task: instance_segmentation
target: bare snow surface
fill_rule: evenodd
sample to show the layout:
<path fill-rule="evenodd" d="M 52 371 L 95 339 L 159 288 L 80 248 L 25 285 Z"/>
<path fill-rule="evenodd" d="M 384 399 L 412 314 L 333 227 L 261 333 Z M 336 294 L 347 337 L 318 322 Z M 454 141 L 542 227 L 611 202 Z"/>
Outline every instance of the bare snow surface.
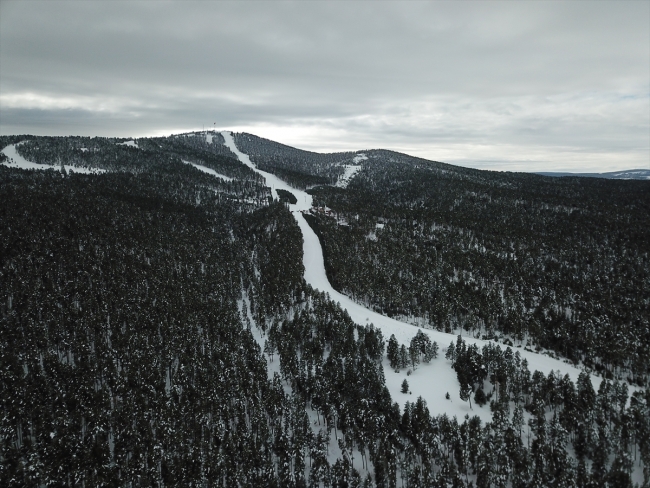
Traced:
<path fill-rule="evenodd" d="M 181 160 L 185 163 L 191 165 L 199 170 L 217 177 L 223 179 L 228 182 L 233 180 L 233 178 L 224 175 L 216 172 L 216 171 L 210 168 L 195 163 L 189 162 L 191 161 Z"/>
<path fill-rule="evenodd" d="M 335 187 L 345 188 L 348 186 L 349 182 L 356 174 L 363 167 L 356 165 L 344 165 L 344 173 L 337 181 Z"/>
<path fill-rule="evenodd" d="M 356 174 L 356 173 L 362 169 L 362 166 L 357 163 L 368 159 L 365 153 L 358 153 L 353 159 L 354 164 L 350 165 L 344 165 L 344 173 L 338 180 L 335 186 L 342 188 L 346 188 L 351 180 Z"/>
<path fill-rule="evenodd" d="M 31 170 L 45 170 L 52 169 L 58 171 L 62 168 L 60 164 L 40 164 L 31 162 L 22 157 L 16 150 L 16 145 L 9 145 L 2 150 L 2 153 L 6 155 L 9 159 L 9 161 L 4 161 L 3 164 L 9 167 Z M 105 170 L 97 168 L 88 168 L 69 165 L 64 165 L 65 172 L 72 172 L 90 174 L 95 174 L 104 173 Z"/>
<path fill-rule="evenodd" d="M 359 153 L 353 158 L 353 162 L 355 163 L 359 163 L 360 162 L 368 159 L 365 153 Z"/>
<path fill-rule="evenodd" d="M 123 145 L 132 147 L 139 148 L 137 144 L 134 140 L 130 140 L 122 143 L 117 143 L 117 145 Z"/>
<path fill-rule="evenodd" d="M 366 325 L 372 324 L 381 330 L 387 340 L 393 333 L 399 342 L 408 345 L 417 332 L 417 327 L 382 315 L 366 308 L 335 290 L 328 281 L 325 270 L 322 249 L 317 236 L 303 217 L 302 212 L 310 209 L 312 205 L 312 197 L 303 191 L 291 187 L 274 175 L 258 170 L 247 155 L 238 150 L 230 132 L 222 132 L 226 144 L 239 158 L 245 164 L 266 178 L 267 184 L 273 188 L 273 198 L 277 198 L 276 189 L 280 188 L 292 192 L 298 200 L 296 205 L 288 205 L 303 234 L 303 261 L 305 269 L 304 279 L 314 288 L 329 294 L 330 298 L 340 304 L 357 324 Z M 390 368 L 388 360 L 384 358 L 384 372 L 387 386 L 394 401 L 398 402 L 403 408 L 406 401 L 413 402 L 420 396 L 425 400 L 432 415 L 439 415 L 445 413 L 450 416 L 456 415 L 461 420 L 466 414 L 477 415 L 484 421 L 491 421 L 489 406 L 482 407 L 464 402 L 459 398 L 459 386 L 455 372 L 444 357 L 446 349 L 457 336 L 428 329 L 421 329 L 440 346 L 439 356 L 429 364 L 422 364 L 407 377 L 406 369 L 397 374 Z M 526 351 L 515 347 L 512 351 L 518 351 L 522 358 L 528 360 L 528 367 L 532 374 L 537 369 L 547 375 L 553 370 L 570 376 L 575 383 L 581 370 L 568 364 L 544 355 Z M 477 344 L 480 349 L 488 342 L 470 337 L 462 337 L 469 344 Z M 411 394 L 401 394 L 401 384 L 407 378 Z M 596 391 L 602 379 L 598 377 L 591 377 Z M 444 398 L 448 391 L 451 400 Z M 502 350 L 507 347 L 501 344 Z"/>

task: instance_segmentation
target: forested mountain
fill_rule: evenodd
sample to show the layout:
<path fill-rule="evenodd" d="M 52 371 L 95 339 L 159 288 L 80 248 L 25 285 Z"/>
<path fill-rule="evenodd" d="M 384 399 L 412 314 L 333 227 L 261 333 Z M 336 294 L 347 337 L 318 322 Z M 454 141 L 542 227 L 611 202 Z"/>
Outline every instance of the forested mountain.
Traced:
<path fill-rule="evenodd" d="M 371 325 L 357 325 L 337 303 L 305 282 L 301 231 L 288 208 L 295 196 L 285 191 L 276 202 L 260 175 L 236 159 L 219 134 L 190 133 L 166 138 L 129 139 L 15 136 L 0 138 L 0 149 L 11 147 L 29 162 L 103 169 L 103 174 L 80 174 L 73 171 L 23 171 L 4 159 L 0 169 L 0 455 L 0 486 L 275 486 L 279 487 L 624 486 L 650 482 L 650 392 L 647 388 L 648 312 L 648 188 L 641 183 L 551 179 L 528 175 L 499 175 L 433 163 L 386 151 L 365 151 L 366 161 L 351 154 L 304 156 L 304 152 L 247 135 L 236 135 L 239 150 L 257 153 L 258 164 L 302 188 L 341 177 L 344 164 L 364 165 L 346 188 L 314 187 L 315 206 L 310 221 L 323 241 L 330 278 L 340 289 L 386 313 L 424 317 L 430 326 L 456 332 L 460 328 L 489 337 L 500 334 L 548 348 L 612 376 L 595 389 L 586 371 L 574 383 L 568 375 L 531 371 L 517 349 L 488 342 L 482 349 L 459 338 L 437 345 L 414 327 L 411 341 L 401 344 Z M 457 416 L 450 400 L 449 415 L 432 415 L 422 398 L 412 398 L 403 409 L 386 387 L 385 371 L 453 368 L 462 400 L 476 409 L 490 409 L 492 421 Z M 205 173 L 206 167 L 233 180 Z"/>
<path fill-rule="evenodd" d="M 572 178 L 557 179 L 528 174 L 500 173 L 457 168 L 377 151 L 368 151 L 362 169 L 345 189 L 322 186 L 312 190 L 315 206 L 331 209 L 327 212 L 314 212 L 310 220 L 322 241 L 330 279 L 336 288 L 383 313 L 404 317 L 422 317 L 429 326 L 450 332 L 462 329 L 486 338 L 504 334 L 516 342 L 551 349 L 560 355 L 589 366 L 611 378 L 617 374 L 639 385 L 647 385 L 650 368 L 650 301 L 650 184 L 646 182 Z"/>

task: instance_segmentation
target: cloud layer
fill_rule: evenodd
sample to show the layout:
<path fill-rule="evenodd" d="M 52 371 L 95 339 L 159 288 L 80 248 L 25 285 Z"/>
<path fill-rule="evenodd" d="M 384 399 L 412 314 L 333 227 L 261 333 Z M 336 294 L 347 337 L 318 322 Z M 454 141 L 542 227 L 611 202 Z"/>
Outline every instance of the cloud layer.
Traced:
<path fill-rule="evenodd" d="M 0 133 L 14 133 L 142 136 L 213 127 L 245 130 L 305 149 L 328 151 L 381 147 L 462 165 L 493 169 L 598 171 L 650 166 L 650 5 L 646 2 L 121 2 L 4 2 L 0 3 Z"/>

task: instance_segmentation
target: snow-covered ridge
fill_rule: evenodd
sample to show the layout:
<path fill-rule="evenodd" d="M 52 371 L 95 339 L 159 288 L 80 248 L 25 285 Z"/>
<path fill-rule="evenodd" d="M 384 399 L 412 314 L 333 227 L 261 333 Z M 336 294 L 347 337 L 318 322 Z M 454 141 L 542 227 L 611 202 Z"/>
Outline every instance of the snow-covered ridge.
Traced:
<path fill-rule="evenodd" d="M 350 181 L 362 167 L 355 165 L 345 165 L 344 168 L 345 168 L 344 173 L 338 180 L 335 185 L 336 187 L 345 188 L 347 187 Z"/>
<path fill-rule="evenodd" d="M 61 170 L 61 164 L 40 164 L 29 161 L 22 157 L 16 150 L 16 145 L 21 144 L 19 143 L 14 145 L 10 145 L 4 148 L 1 152 L 7 156 L 8 160 L 3 162 L 4 165 L 10 167 L 31 170 L 46 170 L 51 169 L 59 171 Z M 105 170 L 97 168 L 88 168 L 69 165 L 64 165 L 65 172 L 72 172 L 88 174 L 97 174 L 104 173 Z"/>
<path fill-rule="evenodd" d="M 581 173 L 559 172 L 542 172 L 536 173 L 544 176 L 561 177 L 593 177 L 611 179 L 636 180 L 650 180 L 650 169 L 633 169 L 629 170 L 616 171 L 601 173 Z"/>

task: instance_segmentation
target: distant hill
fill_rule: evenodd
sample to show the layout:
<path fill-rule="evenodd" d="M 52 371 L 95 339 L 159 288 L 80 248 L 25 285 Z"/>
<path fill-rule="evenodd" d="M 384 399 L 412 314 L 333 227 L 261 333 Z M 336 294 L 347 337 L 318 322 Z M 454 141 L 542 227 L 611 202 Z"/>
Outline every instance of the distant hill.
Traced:
<path fill-rule="evenodd" d="M 576 177 L 590 177 L 595 178 L 637 180 L 650 180 L 650 169 L 632 169 L 630 170 L 619 171 L 600 173 L 580 173 L 558 172 L 540 172 L 535 174 L 546 176 L 557 177 L 573 176 Z"/>

